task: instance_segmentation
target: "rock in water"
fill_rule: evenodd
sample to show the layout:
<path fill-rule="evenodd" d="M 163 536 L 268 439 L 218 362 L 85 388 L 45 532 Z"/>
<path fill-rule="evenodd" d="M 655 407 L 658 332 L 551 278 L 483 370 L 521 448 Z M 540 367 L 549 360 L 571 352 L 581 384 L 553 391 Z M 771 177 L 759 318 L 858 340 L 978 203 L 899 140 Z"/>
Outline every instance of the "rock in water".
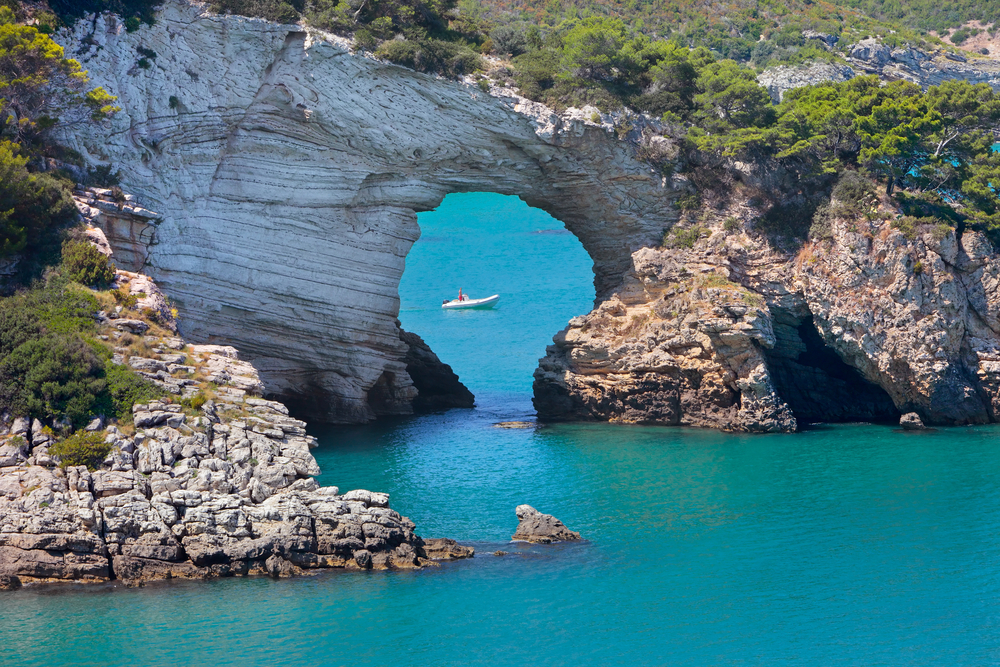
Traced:
<path fill-rule="evenodd" d="M 22 584 L 18 576 L 12 575 L 0 575 L 0 591 L 12 591 L 21 588 Z"/>
<path fill-rule="evenodd" d="M 515 511 L 520 522 L 512 539 L 529 542 L 546 544 L 559 541 L 577 541 L 581 539 L 580 533 L 569 530 L 560 520 L 551 515 L 541 513 L 529 505 L 519 505 Z"/>
<path fill-rule="evenodd" d="M 475 552 L 474 548 L 460 545 L 454 540 L 446 538 L 432 538 L 424 539 L 423 547 L 427 558 L 435 560 L 451 560 L 456 559 L 469 558 L 473 556 Z"/>
<path fill-rule="evenodd" d="M 903 415 L 900 419 L 900 425 L 905 431 L 922 430 L 926 428 L 919 415 L 915 412 L 911 412 Z"/>

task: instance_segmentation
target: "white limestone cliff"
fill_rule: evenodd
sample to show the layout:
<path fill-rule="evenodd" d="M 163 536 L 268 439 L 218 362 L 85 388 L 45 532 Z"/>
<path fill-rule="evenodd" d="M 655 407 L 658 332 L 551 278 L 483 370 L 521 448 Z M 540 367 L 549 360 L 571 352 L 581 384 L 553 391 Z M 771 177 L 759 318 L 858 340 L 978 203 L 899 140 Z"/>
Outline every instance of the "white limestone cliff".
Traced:
<path fill-rule="evenodd" d="M 631 252 L 655 241 L 674 220 L 672 183 L 639 161 L 614 134 L 579 113 L 560 116 L 507 90 L 488 95 L 477 88 L 351 54 L 342 39 L 303 28 L 244 18 L 211 15 L 200 3 L 166 0 L 154 25 L 129 34 L 112 14 L 84 20 L 56 38 L 85 66 L 93 82 L 118 95 L 122 111 L 105 127 L 70 127 L 63 140 L 95 164 L 113 164 L 141 205 L 160 214 L 150 243 L 148 228 L 108 233 L 118 256 L 135 258 L 123 268 L 150 274 L 178 306 L 183 336 L 196 342 L 233 344 L 257 367 L 269 391 L 315 418 L 336 422 L 366 421 L 380 414 L 408 414 L 416 392 L 403 364 L 406 348 L 397 329 L 398 286 L 407 253 L 420 234 L 414 213 L 432 209 L 450 192 L 487 191 L 516 195 L 562 220 L 593 257 L 598 297 L 609 295 L 631 264 Z M 139 67 L 139 46 L 157 53 L 149 69 Z"/>

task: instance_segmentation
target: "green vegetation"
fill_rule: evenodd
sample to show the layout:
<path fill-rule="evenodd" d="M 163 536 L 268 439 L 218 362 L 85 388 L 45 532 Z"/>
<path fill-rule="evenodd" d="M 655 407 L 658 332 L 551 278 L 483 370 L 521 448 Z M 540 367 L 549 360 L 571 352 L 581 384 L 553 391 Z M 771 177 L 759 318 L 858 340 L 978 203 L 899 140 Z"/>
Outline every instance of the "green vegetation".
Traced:
<path fill-rule="evenodd" d="M 161 4 L 162 0 L 48 0 L 48 6 L 62 24 L 68 24 L 87 13 L 97 13 L 107 11 L 114 12 L 132 21 L 126 21 L 126 26 L 130 32 L 138 28 L 141 23 L 154 24 L 154 9 Z"/>
<path fill-rule="evenodd" d="M 97 469 L 111 452 L 112 444 L 104 442 L 105 434 L 98 432 L 87 432 L 81 431 L 53 444 L 49 450 L 51 454 L 59 457 L 63 468 L 77 466 L 85 466 L 92 471 Z"/>
<path fill-rule="evenodd" d="M 697 241 L 707 237 L 711 234 L 711 230 L 702 225 L 695 225 L 689 228 L 674 227 L 665 234 L 662 243 L 663 247 L 674 248 L 693 248 Z"/>
<path fill-rule="evenodd" d="M 94 295 L 57 273 L 30 289 L 0 300 L 0 404 L 14 413 L 27 415 L 50 422 L 56 420 L 79 428 L 97 413 L 129 422 L 133 402 L 160 396 L 162 391 L 127 368 L 111 363 L 111 350 L 95 338 L 96 326 L 92 315 L 99 307 Z"/>
<path fill-rule="evenodd" d="M 7 138 L 26 146 L 40 141 L 42 134 L 59 120 L 58 114 L 71 114 L 77 111 L 87 112 L 93 121 L 105 118 L 120 110 L 112 104 L 115 99 L 102 88 L 86 89 L 88 79 L 77 61 L 65 58 L 61 47 L 36 28 L 16 23 L 15 13 L 6 6 L 0 6 L 0 139 Z"/>
<path fill-rule="evenodd" d="M 77 240 L 67 240 L 63 245 L 62 252 L 63 268 L 70 279 L 81 284 L 91 286 L 106 286 L 114 279 L 115 271 L 114 264 L 93 245 L 87 241 Z"/>
<path fill-rule="evenodd" d="M 32 174 L 27 171 L 28 156 L 19 154 L 20 146 L 9 141 L 0 141 L 0 260 L 21 253 L 36 255 L 55 241 L 54 231 L 72 221 L 77 213 L 71 197 L 71 186 L 69 182 L 47 174 Z"/>

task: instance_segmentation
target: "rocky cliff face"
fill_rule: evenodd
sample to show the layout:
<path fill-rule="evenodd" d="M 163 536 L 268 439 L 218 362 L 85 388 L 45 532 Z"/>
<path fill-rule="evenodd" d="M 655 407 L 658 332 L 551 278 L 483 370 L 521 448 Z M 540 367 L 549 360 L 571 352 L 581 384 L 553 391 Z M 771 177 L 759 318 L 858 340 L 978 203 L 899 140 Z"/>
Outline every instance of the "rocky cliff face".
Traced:
<path fill-rule="evenodd" d="M 847 65 L 818 62 L 794 66 L 781 66 L 769 68 L 758 76 L 759 84 L 768 89 L 774 101 L 778 103 L 788 90 L 825 81 L 844 81 L 859 75 L 874 74 L 885 80 L 907 80 L 925 88 L 952 79 L 966 80 L 974 84 L 985 83 L 1000 91 L 1000 62 L 992 58 L 969 59 L 961 55 L 942 52 L 928 53 L 914 47 L 891 48 L 871 37 L 848 47 Z"/>
<path fill-rule="evenodd" d="M 558 335 L 535 374 L 535 403 L 541 419 L 593 419 L 640 423 L 687 424 L 750 432 L 795 430 L 799 421 L 897 421 L 902 413 L 915 412 L 926 422 L 940 425 L 996 422 L 1000 390 L 1000 265 L 987 238 L 970 231 L 959 236 L 947 227 L 900 229 L 877 218 L 835 220 L 829 240 L 807 244 L 797 255 L 778 252 L 742 231 L 715 226 L 690 248 L 645 248 L 633 254 L 633 266 L 622 289 Z"/>
<path fill-rule="evenodd" d="M 149 273 L 180 308 L 182 333 L 193 341 L 233 343 L 258 368 L 269 393 L 309 408 L 311 417 L 336 422 L 366 421 L 380 414 L 407 414 L 417 393 L 407 369 L 407 348 L 397 327 L 398 285 L 406 254 L 419 235 L 414 212 L 433 209 L 449 192 L 488 191 L 517 195 L 563 221 L 593 257 L 598 294 L 606 294 L 619 284 L 633 250 L 653 242 L 674 219 L 671 184 L 637 160 L 615 135 L 580 112 L 563 116 L 499 89 L 488 95 L 472 85 L 452 82 L 350 54 L 342 40 L 302 29 L 235 17 L 213 16 L 186 0 L 166 0 L 154 26 L 129 33 L 110 15 L 83 21 L 58 39 L 81 61 L 95 83 L 114 91 L 123 110 L 107 128 L 74 128 L 65 141 L 96 163 L 113 163 L 140 204 L 160 215 L 150 244 L 143 228 L 109 232 L 109 240 L 136 260 L 129 268 Z M 157 53 L 149 70 L 138 67 L 139 46 Z"/>
<path fill-rule="evenodd" d="M 520 196 L 563 221 L 593 257 L 598 306 L 559 334 L 535 375 L 536 406 L 542 419 L 593 419 L 711 426 L 741 431 L 788 431 L 803 420 L 895 419 L 913 410 L 930 423 L 976 423 L 995 420 L 999 370 L 996 263 L 986 239 L 974 234 L 905 234 L 883 222 L 839 221 L 830 240 L 793 255 L 771 249 L 758 235 L 713 224 L 711 235 L 671 249 L 655 247 L 678 217 L 672 202 L 687 185 L 653 171 L 589 113 L 572 109 L 562 116 L 506 91 L 447 81 L 351 54 L 339 39 L 292 26 L 208 14 L 184 0 L 167 0 L 155 26 L 129 34 L 109 16 L 83 21 L 61 39 L 96 81 L 118 94 L 124 111 L 108 126 L 65 138 L 90 160 L 119 166 L 141 209 L 158 211 L 155 220 L 137 216 L 108 225 L 110 242 L 159 281 L 181 310 L 181 333 L 198 343 L 232 342 L 254 363 L 267 390 L 328 421 L 362 421 L 384 414 L 406 414 L 422 401 L 429 410 L 470 401 L 422 342 L 398 329 L 398 288 L 406 254 L 419 235 L 414 213 L 434 208 L 449 191 L 491 191 Z M 890 77 L 897 65 L 930 83 L 948 63 L 861 43 L 851 59 Z M 150 69 L 138 68 L 139 47 L 158 53 Z M 742 221 L 757 214 L 736 211 Z"/>

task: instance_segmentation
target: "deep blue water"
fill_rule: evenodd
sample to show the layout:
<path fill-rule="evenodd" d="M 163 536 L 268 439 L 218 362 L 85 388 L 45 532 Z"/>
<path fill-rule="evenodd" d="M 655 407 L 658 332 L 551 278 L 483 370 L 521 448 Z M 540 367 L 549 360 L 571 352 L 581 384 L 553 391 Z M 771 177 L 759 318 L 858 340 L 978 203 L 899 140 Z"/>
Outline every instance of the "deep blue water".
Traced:
<path fill-rule="evenodd" d="M 477 545 L 477 558 L 422 572 L 336 573 L 291 581 L 249 580 L 164 584 L 131 591 L 113 587 L 23 590 L 0 598 L 0 663 L 14 665 L 537 665 L 980 665 L 1000 663 L 1000 428 L 958 428 L 911 434 L 881 426 L 843 425 L 791 435 L 739 436 L 689 429 L 568 424 L 521 431 L 496 429 L 493 421 L 530 417 L 530 373 L 552 334 L 591 305 L 589 262 L 572 235 L 536 232 L 560 225 L 513 199 L 482 195 L 450 196 L 437 212 L 420 216 L 424 235 L 413 250 L 401 290 L 403 326 L 422 335 L 478 395 L 479 407 L 373 426 L 317 429 L 323 483 L 390 491 L 394 507 L 414 520 L 424 536 L 448 536 Z M 589 540 L 582 544 L 524 547 L 507 542 L 516 525 L 513 508 L 524 501 L 555 514 Z M 461 286 L 475 296 L 501 292 L 501 306 L 494 312 L 448 313 L 438 307 Z"/>

